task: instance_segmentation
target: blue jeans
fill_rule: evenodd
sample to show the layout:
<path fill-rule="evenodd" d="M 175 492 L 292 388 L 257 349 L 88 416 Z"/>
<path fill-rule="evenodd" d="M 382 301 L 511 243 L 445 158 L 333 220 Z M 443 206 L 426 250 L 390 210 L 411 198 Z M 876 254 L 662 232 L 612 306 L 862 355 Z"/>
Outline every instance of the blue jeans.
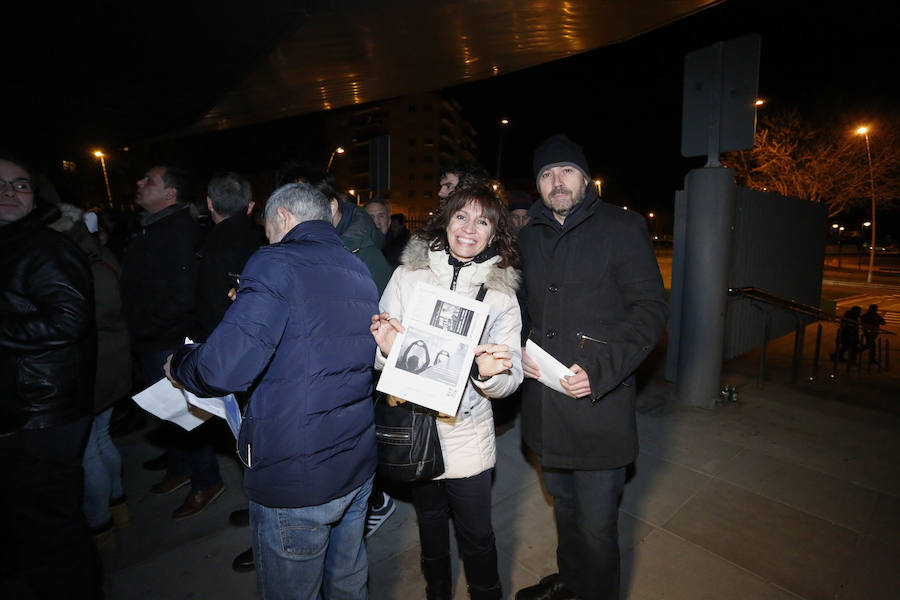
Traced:
<path fill-rule="evenodd" d="M 619 596 L 619 554 L 617 521 L 619 500 L 623 490 L 626 476 L 626 467 L 616 469 L 583 471 L 543 468 L 542 475 L 547 489 L 554 499 L 554 511 L 557 523 L 558 538 L 557 559 L 560 576 L 565 585 L 581 598 L 595 600 L 617 600 Z"/>
<path fill-rule="evenodd" d="M 121 498 L 124 494 L 121 477 L 122 463 L 120 454 L 109 434 L 109 423 L 113 408 L 110 408 L 96 415 L 93 420 L 82 464 L 84 472 L 84 487 L 83 510 L 89 527 L 93 529 L 100 527 L 110 520 L 109 504 L 111 500 Z"/>
<path fill-rule="evenodd" d="M 363 537 L 369 496 L 372 488 L 372 476 L 363 485 L 341 497 L 320 505 L 300 508 L 272 508 L 250 501 L 250 518 L 253 551 L 260 595 L 263 600 L 364 600 L 368 598 L 367 589 L 368 565 Z"/>

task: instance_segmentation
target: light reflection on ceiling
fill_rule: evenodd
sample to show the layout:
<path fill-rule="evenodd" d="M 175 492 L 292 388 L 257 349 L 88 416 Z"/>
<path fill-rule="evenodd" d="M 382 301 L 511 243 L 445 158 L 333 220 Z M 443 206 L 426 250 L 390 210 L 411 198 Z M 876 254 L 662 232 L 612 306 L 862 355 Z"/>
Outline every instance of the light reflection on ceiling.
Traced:
<path fill-rule="evenodd" d="M 218 130 L 438 89 L 511 72 L 627 40 L 711 6 L 722 0 L 568 0 L 564 2 L 507 0 L 432 0 L 333 0 L 310 12 L 309 17 L 252 70 L 249 76 L 221 98 L 201 120 L 182 134 Z"/>

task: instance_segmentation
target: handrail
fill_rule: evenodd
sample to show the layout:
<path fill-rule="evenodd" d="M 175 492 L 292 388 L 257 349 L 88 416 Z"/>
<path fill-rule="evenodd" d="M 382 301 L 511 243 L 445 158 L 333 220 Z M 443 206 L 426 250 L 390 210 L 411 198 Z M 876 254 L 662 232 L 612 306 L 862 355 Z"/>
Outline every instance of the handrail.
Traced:
<path fill-rule="evenodd" d="M 743 287 L 739 288 L 728 288 L 728 296 L 740 296 L 789 309 L 789 310 L 816 317 L 821 320 L 824 312 L 821 308 L 803 303 L 777 295 L 768 291 L 753 287 Z"/>
<path fill-rule="evenodd" d="M 765 290 L 753 287 L 743 287 L 739 288 L 728 288 L 728 296 L 739 296 L 785 308 L 794 312 L 814 317 L 818 320 L 835 323 L 841 323 L 842 319 L 840 316 L 836 315 L 832 317 L 823 311 L 821 307 L 817 307 L 786 298 Z M 879 327 L 878 334 L 896 335 L 895 332 Z"/>

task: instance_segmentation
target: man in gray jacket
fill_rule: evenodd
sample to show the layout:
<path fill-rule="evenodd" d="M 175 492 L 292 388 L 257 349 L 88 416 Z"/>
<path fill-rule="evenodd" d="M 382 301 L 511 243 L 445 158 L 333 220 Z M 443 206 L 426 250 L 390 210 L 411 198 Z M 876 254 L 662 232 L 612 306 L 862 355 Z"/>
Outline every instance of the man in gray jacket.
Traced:
<path fill-rule="evenodd" d="M 558 533 L 557 562 L 560 571 L 517 593 L 517 600 L 617 599 L 619 590 L 618 503 L 625 483 L 626 467 L 637 457 L 634 372 L 662 335 L 667 315 L 663 283 L 642 216 L 601 201 L 591 180 L 587 161 L 581 147 L 564 135 L 554 135 L 535 150 L 533 165 L 541 198 L 529 211 L 530 222 L 520 230 L 524 283 L 522 288 L 523 332 L 575 373 L 562 381 L 566 395 L 539 384 L 540 368 L 523 352 L 522 430 L 525 443 L 541 457 L 542 477 L 553 499 Z"/>

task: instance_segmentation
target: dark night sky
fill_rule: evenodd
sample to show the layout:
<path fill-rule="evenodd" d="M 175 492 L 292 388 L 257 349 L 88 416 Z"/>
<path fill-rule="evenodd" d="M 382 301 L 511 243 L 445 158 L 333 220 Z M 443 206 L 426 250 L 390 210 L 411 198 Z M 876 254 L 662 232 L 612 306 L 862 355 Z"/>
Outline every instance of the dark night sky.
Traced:
<path fill-rule="evenodd" d="M 900 49 L 890 3 L 777 0 L 730 0 L 628 42 L 492 79 L 439 91 L 460 101 L 465 115 L 479 132 L 479 157 L 491 173 L 495 170 L 499 117 L 512 121 L 504 135 L 502 177 L 507 186 L 532 189 L 531 152 L 542 139 L 561 130 L 583 144 L 594 174 L 605 179 L 604 195 L 613 202 L 667 213 L 688 169 L 702 165 L 703 159 L 684 160 L 679 154 L 683 60 L 686 52 L 754 31 L 762 35 L 760 95 L 768 100 L 767 110 L 794 108 L 820 122 L 848 128 L 862 121 L 900 113 Z M 211 100 L 222 79 L 236 78 L 252 67 L 252 57 L 265 52 L 303 19 L 293 2 L 273 1 L 256 5 L 265 19 L 237 18 L 235 11 L 216 11 L 212 0 L 194 0 L 184 19 L 167 19 L 159 10 L 139 13 L 133 4 L 72 3 L 55 6 L 51 13 L 36 2 L 22 18 L 7 15 L 4 55 L 18 60 L 7 61 L 2 99 L 6 145 L 20 128 L 31 138 L 50 141 L 67 136 L 76 141 L 69 149 L 94 143 L 120 144 L 160 127 L 153 100 L 174 98 L 184 110 L 173 130 Z M 322 114 L 148 147 L 137 143 L 128 163 L 144 162 L 164 150 L 223 167 L 245 170 L 272 168 L 287 156 L 308 154 L 314 161 L 327 154 Z M 135 94 L 142 98 L 140 122 L 104 108 Z M 133 174 L 146 164 L 123 164 L 113 174 L 114 184 L 132 190 Z M 62 109 L 41 113 L 43 96 L 63 96 Z M 147 26 L 125 31 L 118 24 L 136 20 Z M 188 57 L 188 69 L 168 69 L 170 63 Z M 44 119 L 37 126 L 26 115 Z"/>
<path fill-rule="evenodd" d="M 496 79 L 444 90 L 463 104 L 466 115 L 480 133 L 481 157 L 491 172 L 495 170 L 499 117 L 509 118 L 512 126 L 504 134 L 502 165 L 503 178 L 532 184 L 531 153 L 540 140 L 562 130 L 584 145 L 594 175 L 607 181 L 604 193 L 612 201 L 649 210 L 670 210 L 674 190 L 681 188 L 685 172 L 704 163 L 703 159 L 688 160 L 680 158 L 681 112 L 684 55 L 690 51 L 754 31 L 762 35 L 759 95 L 769 102 L 763 110 L 796 109 L 818 121 L 848 128 L 870 119 L 900 112 L 900 83 L 896 80 L 900 52 L 895 23 L 888 13 L 888 3 L 875 2 L 851 3 L 728 0 L 724 3 L 666 27 L 624 43 Z"/>

